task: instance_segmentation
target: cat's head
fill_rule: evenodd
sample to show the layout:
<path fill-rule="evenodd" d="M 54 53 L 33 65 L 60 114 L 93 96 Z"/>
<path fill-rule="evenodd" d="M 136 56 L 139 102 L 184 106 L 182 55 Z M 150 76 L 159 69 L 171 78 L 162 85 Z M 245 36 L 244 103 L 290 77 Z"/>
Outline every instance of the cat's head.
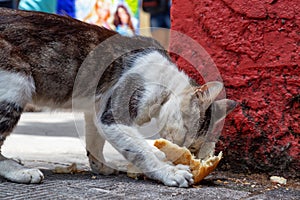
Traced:
<path fill-rule="evenodd" d="M 220 82 L 209 82 L 201 86 L 194 86 L 186 90 L 180 105 L 180 109 L 183 123 L 181 127 L 184 129 L 182 130 L 184 137 L 179 141 L 172 141 L 182 146 L 186 146 L 196 157 L 202 159 L 213 154 L 214 153 L 215 143 L 218 139 L 220 134 L 223 127 L 224 119 L 228 113 L 229 113 L 236 107 L 236 102 L 228 99 L 216 100 L 217 97 L 223 89 L 223 84 Z"/>

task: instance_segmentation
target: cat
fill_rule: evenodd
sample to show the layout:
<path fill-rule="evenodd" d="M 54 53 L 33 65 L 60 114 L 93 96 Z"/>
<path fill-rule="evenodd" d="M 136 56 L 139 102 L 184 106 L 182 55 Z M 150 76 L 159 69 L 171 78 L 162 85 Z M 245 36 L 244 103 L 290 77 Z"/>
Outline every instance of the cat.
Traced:
<path fill-rule="evenodd" d="M 46 106 L 54 109 L 61 108 L 75 108 L 85 113 L 86 131 L 86 149 L 92 171 L 101 174 L 114 174 L 116 170 L 106 165 L 102 152 L 106 140 L 130 162 L 148 177 L 159 181 L 168 186 L 187 187 L 193 183 L 192 175 L 188 167 L 183 165 L 175 165 L 165 161 L 165 155 L 154 147 L 148 144 L 138 131 L 138 127 L 148 123 L 152 118 L 156 118 L 159 123 L 161 137 L 165 138 L 181 146 L 186 146 L 201 159 L 214 153 L 214 142 L 205 141 L 210 128 L 220 122 L 235 106 L 235 101 L 227 99 L 215 100 L 223 88 L 223 84 L 219 82 L 209 82 L 201 86 L 196 84 L 184 72 L 179 70 L 167 53 L 154 39 L 140 36 L 129 37 L 121 36 L 115 32 L 68 17 L 38 12 L 22 11 L 0 8 L 0 147 L 16 125 L 26 104 L 33 103 L 39 106 Z M 44 177 L 40 169 L 30 169 L 0 154 L 0 176 L 17 183 L 41 183 Z M 217 116 L 213 121 L 213 111 L 217 111 Z"/>

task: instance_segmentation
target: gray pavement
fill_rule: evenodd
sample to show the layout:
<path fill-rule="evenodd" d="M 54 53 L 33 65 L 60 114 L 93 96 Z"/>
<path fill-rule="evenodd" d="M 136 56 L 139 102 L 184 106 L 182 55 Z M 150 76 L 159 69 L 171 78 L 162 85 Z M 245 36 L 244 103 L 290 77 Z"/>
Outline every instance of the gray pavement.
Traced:
<path fill-rule="evenodd" d="M 176 188 L 164 186 L 160 183 L 144 178 L 137 179 L 128 178 L 124 172 L 113 176 L 92 175 L 89 171 L 88 161 L 85 154 L 83 131 L 84 122 L 81 113 L 74 115 L 70 113 L 53 113 L 42 112 L 38 113 L 24 113 L 18 126 L 4 144 L 2 152 L 6 156 L 21 160 L 24 165 L 31 167 L 38 167 L 44 172 L 45 178 L 42 184 L 29 185 L 12 183 L 0 177 L 0 199 L 246 199 L 250 200 L 263 199 L 300 199 L 300 185 L 299 180 L 288 180 L 288 185 L 282 185 L 270 183 L 265 175 L 244 175 L 218 171 L 214 172 L 203 181 L 200 185 L 189 188 Z M 52 171 L 55 167 L 67 166 L 73 163 L 76 163 L 80 169 L 85 171 L 81 173 L 71 174 L 57 174 Z M 109 145 L 105 145 L 105 152 L 106 158 L 112 160 L 118 160 L 117 165 L 122 168 L 127 165 L 123 158 Z"/>

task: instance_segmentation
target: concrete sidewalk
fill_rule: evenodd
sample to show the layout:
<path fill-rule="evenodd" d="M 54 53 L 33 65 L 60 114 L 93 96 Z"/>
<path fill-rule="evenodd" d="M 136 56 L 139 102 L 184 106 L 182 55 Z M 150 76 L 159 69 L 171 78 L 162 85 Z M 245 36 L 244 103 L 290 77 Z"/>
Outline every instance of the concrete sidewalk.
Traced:
<path fill-rule="evenodd" d="M 83 113 L 53 112 L 38 112 L 36 113 L 24 113 L 21 118 L 20 121 L 12 134 L 7 139 L 2 148 L 2 152 L 5 156 L 19 159 L 29 165 L 34 161 L 36 162 L 41 161 L 38 167 L 43 168 L 45 163 L 48 169 L 50 163 L 55 163 L 55 166 L 60 165 L 68 165 L 71 163 L 76 163 L 80 168 L 89 169 L 85 148 L 84 124 Z M 126 171 L 128 162 L 108 143 L 105 143 L 104 154 L 107 161 L 115 161 L 120 170 Z M 150 133 L 146 133 L 144 128 L 143 134 L 148 137 L 150 137 Z M 146 140 L 151 144 L 153 140 Z M 151 130 L 146 130 L 146 132 L 151 132 Z M 150 129 L 147 126 L 146 129 Z"/>
<path fill-rule="evenodd" d="M 14 131 L 6 140 L 2 149 L 2 152 L 5 156 L 20 159 L 26 163 L 29 161 L 42 162 L 40 163 L 46 166 L 37 166 L 40 167 L 49 167 L 47 163 L 67 164 L 70 163 L 75 162 L 82 166 L 88 166 L 88 161 L 86 156 L 83 138 L 79 137 L 76 125 L 78 125 L 79 131 L 83 131 L 84 123 L 82 118 L 78 114 L 78 119 L 75 120 L 73 115 L 70 113 L 55 113 L 39 112 L 37 113 L 24 113 Z"/>
<path fill-rule="evenodd" d="M 84 145 L 83 131 L 84 123 L 82 114 L 62 113 L 53 113 L 42 112 L 38 113 L 24 113 L 17 127 L 12 135 L 8 137 L 3 147 L 2 151 L 5 156 L 21 159 L 26 166 L 41 168 L 45 175 L 45 181 L 41 184 L 31 185 L 15 184 L 0 178 L 0 199 L 300 199 L 300 186 L 298 180 L 293 180 L 287 185 L 275 185 L 269 182 L 263 175 L 253 176 L 247 176 L 216 171 L 206 178 L 201 185 L 189 188 L 188 189 L 167 187 L 158 182 L 147 179 L 136 180 L 127 177 L 125 173 L 113 176 L 95 176 L 88 172 L 89 168 Z M 84 173 L 74 174 L 55 174 L 51 170 L 59 166 L 67 166 L 75 162 L 80 169 L 88 171 Z M 111 159 L 117 159 L 121 166 L 126 164 L 122 157 L 109 145 L 105 145 L 105 155 Z"/>

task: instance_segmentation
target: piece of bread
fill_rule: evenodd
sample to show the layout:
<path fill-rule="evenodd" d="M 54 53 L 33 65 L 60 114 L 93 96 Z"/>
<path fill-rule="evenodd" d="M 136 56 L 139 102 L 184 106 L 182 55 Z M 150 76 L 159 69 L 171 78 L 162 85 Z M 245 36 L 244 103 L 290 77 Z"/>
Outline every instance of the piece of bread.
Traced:
<path fill-rule="evenodd" d="M 194 157 L 188 149 L 184 147 L 180 147 L 177 145 L 167 140 L 163 139 L 157 139 L 154 144 L 159 150 L 165 153 L 167 160 L 172 162 L 172 163 L 176 165 L 179 164 L 188 165 L 190 168 L 193 175 L 194 183 L 195 184 L 199 183 L 202 180 L 216 168 L 218 164 L 222 157 L 222 152 L 220 152 L 218 156 L 212 156 L 205 160 L 195 159 L 194 158 Z"/>

